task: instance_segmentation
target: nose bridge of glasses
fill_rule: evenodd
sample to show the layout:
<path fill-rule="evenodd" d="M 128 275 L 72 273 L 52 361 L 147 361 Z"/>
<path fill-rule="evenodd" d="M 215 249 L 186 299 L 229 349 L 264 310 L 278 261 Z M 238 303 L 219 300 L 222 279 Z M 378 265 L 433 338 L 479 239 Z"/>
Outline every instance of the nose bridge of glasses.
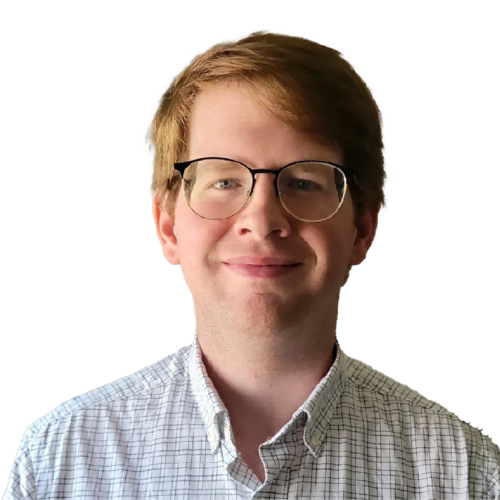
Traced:
<path fill-rule="evenodd" d="M 267 169 L 249 169 L 252 173 L 254 180 L 252 190 L 250 194 L 251 196 L 257 185 L 258 178 L 264 178 L 268 177 L 270 179 L 266 182 L 273 184 L 274 188 L 275 195 L 279 197 L 278 180 L 279 170 Z M 266 181 L 262 181 L 258 184 L 265 184 Z M 269 174 L 273 176 L 270 178 Z"/>

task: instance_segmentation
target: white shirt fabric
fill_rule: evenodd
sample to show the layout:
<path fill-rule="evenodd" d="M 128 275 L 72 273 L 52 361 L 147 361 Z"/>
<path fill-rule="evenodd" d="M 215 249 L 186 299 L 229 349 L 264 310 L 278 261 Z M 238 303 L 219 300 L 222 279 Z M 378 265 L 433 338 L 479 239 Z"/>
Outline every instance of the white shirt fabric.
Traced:
<path fill-rule="evenodd" d="M 204 367 L 196 333 L 193 343 L 158 362 L 131 375 L 68 401 L 31 425 L 22 439 L 4 499 L 177 499 L 288 499 L 414 499 L 419 500 L 500 499 L 500 450 L 489 438 L 438 404 L 345 354 L 337 344 L 334 363 L 304 403 L 278 433 L 259 447 L 266 476 L 264 485 L 238 456 L 228 414 Z"/>

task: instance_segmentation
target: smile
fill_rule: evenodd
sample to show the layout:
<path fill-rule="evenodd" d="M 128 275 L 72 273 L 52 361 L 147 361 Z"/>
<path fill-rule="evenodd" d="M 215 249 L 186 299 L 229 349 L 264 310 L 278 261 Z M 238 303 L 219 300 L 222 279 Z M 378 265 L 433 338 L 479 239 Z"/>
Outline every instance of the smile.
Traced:
<path fill-rule="evenodd" d="M 300 264 L 284 265 L 259 265 L 237 264 L 230 264 L 224 263 L 224 265 L 234 273 L 245 276 L 259 278 L 273 278 L 287 275 L 291 273 L 300 266 Z"/>

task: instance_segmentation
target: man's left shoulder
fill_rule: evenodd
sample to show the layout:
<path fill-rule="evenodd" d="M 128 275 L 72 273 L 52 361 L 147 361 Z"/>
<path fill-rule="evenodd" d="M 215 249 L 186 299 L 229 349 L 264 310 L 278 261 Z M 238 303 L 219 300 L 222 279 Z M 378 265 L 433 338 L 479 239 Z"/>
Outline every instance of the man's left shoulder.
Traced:
<path fill-rule="evenodd" d="M 373 402 L 377 400 L 383 402 L 387 413 L 392 409 L 398 413 L 405 411 L 411 413 L 413 417 L 417 415 L 435 416 L 434 422 L 441 420 L 447 421 L 455 426 L 459 426 L 466 442 L 469 456 L 495 461 L 498 467 L 500 460 L 500 448 L 493 442 L 491 438 L 475 427 L 461 419 L 442 405 L 425 397 L 415 390 L 406 385 L 395 380 L 359 360 L 346 356 L 347 378 L 349 384 Z"/>
<path fill-rule="evenodd" d="M 409 407 L 419 408 L 430 412 L 454 415 L 437 402 L 428 399 L 406 385 L 397 381 L 377 370 L 359 360 L 346 356 L 347 378 L 348 384 L 360 391 L 375 398 L 382 399 L 388 403 L 392 402 L 406 403 Z"/>
<path fill-rule="evenodd" d="M 358 360 L 345 356 L 345 377 L 340 406 L 335 426 L 344 425 L 344 429 L 354 428 L 357 442 L 379 442 L 385 453 L 399 458 L 403 477 L 407 472 L 407 463 L 419 471 L 418 477 L 425 482 L 419 485 L 423 492 L 427 488 L 425 481 L 430 477 L 434 478 L 436 491 L 446 490 L 448 484 L 453 484 L 467 492 L 470 499 L 500 499 L 500 449 L 485 433 L 463 420 L 440 404 L 423 396 L 418 392 Z M 391 465 L 397 468 L 397 460 Z"/>

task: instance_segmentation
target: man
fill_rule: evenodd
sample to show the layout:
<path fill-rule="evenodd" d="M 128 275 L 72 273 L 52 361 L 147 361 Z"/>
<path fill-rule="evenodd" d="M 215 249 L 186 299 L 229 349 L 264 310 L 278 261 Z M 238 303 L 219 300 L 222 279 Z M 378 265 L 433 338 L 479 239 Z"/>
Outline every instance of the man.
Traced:
<path fill-rule="evenodd" d="M 32 425 L 24 435 L 5 498 L 263 498 L 438 499 L 481 498 L 500 499 L 500 450 L 490 439 L 437 404 L 343 353 L 336 337 L 337 305 L 351 266 L 362 263 L 375 237 L 380 206 L 384 204 L 382 142 L 379 111 L 365 83 L 337 51 L 300 38 L 258 33 L 235 43 L 218 45 L 196 58 L 166 91 L 153 123 L 151 135 L 155 150 L 153 211 L 157 234 L 166 260 L 180 266 L 193 297 L 197 329 L 193 344 L 139 372 L 67 402 Z"/>

